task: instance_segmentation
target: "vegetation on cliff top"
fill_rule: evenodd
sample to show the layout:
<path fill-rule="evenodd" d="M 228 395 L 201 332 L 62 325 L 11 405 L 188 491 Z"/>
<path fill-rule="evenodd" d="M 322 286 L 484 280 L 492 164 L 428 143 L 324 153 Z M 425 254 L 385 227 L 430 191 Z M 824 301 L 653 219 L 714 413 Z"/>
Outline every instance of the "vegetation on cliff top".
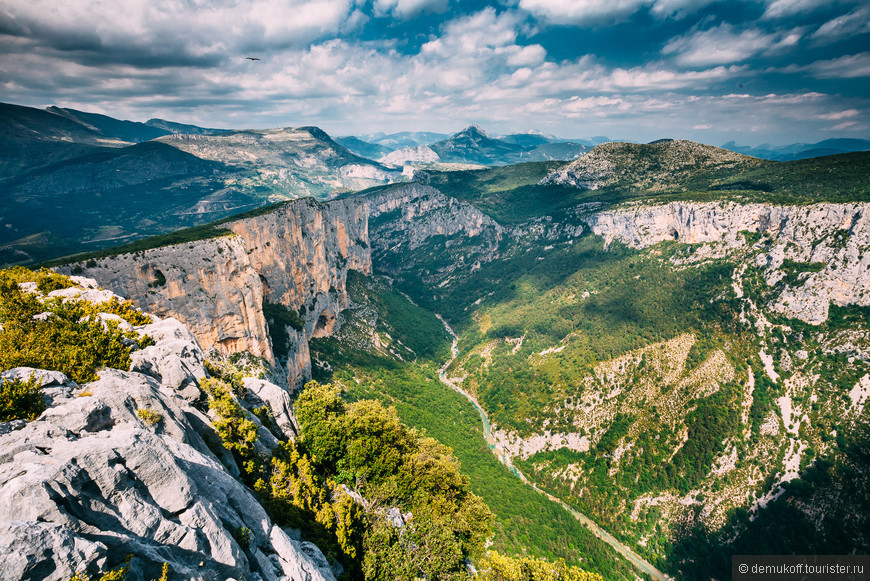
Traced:
<path fill-rule="evenodd" d="M 33 272 L 21 267 L 0 271 L 0 370 L 24 367 L 61 371 L 75 382 L 94 381 L 98 369 L 104 367 L 129 368 L 131 345 L 147 346 L 151 339 L 132 331 L 124 331 L 116 320 L 100 318 L 100 314 L 116 315 L 132 325 L 141 325 L 151 321 L 127 301 L 112 300 L 96 305 L 84 300 L 65 300 L 59 297 L 49 297 L 46 293 L 75 285 L 69 278 L 45 270 Z M 35 293 L 24 289 L 27 282 L 35 285 Z"/>

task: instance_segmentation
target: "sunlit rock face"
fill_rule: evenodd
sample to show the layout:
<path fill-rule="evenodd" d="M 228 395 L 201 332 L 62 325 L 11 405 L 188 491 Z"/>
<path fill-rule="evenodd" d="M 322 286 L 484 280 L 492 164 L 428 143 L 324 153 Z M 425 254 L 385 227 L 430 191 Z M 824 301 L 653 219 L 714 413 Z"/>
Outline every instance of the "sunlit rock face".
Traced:
<path fill-rule="evenodd" d="M 233 221 L 224 225 L 233 235 L 179 244 L 60 267 L 58 271 L 83 273 L 119 294 L 130 297 L 138 307 L 161 316 L 171 316 L 188 325 L 205 350 L 213 348 L 224 354 L 249 352 L 272 363 L 276 362 L 263 310 L 263 301 L 281 304 L 298 313 L 304 322 L 302 330 L 287 329 L 291 339 L 286 367 L 289 386 L 297 386 L 311 376 L 307 342 L 310 337 L 328 335 L 336 328 L 341 310 L 348 305 L 345 285 L 348 268 L 370 273 L 371 262 L 368 244 L 368 206 L 351 200 L 341 200 L 325 203 L 304 199 L 286 204 L 267 214 Z"/>

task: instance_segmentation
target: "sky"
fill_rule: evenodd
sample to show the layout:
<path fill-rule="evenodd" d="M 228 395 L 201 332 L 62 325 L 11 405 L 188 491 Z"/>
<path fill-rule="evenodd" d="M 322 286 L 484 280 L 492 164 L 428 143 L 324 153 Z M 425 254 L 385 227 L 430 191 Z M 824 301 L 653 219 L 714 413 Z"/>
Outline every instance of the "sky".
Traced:
<path fill-rule="evenodd" d="M 5 0 L 0 7 L 0 101 L 38 107 L 56 105 L 138 121 L 157 118 L 218 128 L 260 128 L 317 125 L 333 135 L 426 131 L 453 133 L 474 122 L 493 134 L 537 130 L 567 138 L 605 137 L 646 141 L 661 138 L 686 138 L 717 145 L 733 140 L 742 145 L 809 143 L 835 137 L 870 138 L 870 3 L 866 0 L 111 0 Z"/>

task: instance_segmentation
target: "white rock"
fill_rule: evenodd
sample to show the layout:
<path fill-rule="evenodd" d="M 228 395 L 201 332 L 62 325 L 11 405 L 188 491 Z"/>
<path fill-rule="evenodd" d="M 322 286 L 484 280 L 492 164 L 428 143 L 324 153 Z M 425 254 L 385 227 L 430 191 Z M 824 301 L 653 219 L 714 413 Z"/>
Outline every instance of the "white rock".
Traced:
<path fill-rule="evenodd" d="M 243 385 L 249 392 L 249 399 L 253 395 L 263 403 L 268 405 L 272 415 L 283 434 L 289 438 L 295 438 L 298 433 L 298 428 L 289 393 L 276 384 L 256 378 L 246 377 L 243 381 Z"/>

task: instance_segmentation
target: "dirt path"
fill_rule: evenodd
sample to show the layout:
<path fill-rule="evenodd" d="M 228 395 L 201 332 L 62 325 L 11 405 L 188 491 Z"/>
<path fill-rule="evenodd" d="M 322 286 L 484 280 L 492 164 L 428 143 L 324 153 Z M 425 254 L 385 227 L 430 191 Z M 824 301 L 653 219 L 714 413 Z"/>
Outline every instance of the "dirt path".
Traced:
<path fill-rule="evenodd" d="M 492 435 L 490 422 L 485 411 L 473 396 L 457 385 L 446 376 L 447 369 L 458 355 L 458 341 L 455 332 L 441 316 L 436 314 L 452 338 L 451 357 L 439 370 L 439 377 L 441 382 L 468 399 L 474 406 L 480 415 L 483 426 L 484 436 L 489 448 L 498 459 L 502 463 L 527 485 L 550 500 L 560 505 L 591 531 L 599 538 L 611 546 L 621 555 L 639 570 L 650 577 L 659 581 L 665 581 L 671 579 L 637 554 L 631 549 L 599 526 L 585 515 L 574 509 L 558 498 L 542 490 L 528 480 L 524 474 L 512 464 L 510 457 L 497 443 Z"/>

